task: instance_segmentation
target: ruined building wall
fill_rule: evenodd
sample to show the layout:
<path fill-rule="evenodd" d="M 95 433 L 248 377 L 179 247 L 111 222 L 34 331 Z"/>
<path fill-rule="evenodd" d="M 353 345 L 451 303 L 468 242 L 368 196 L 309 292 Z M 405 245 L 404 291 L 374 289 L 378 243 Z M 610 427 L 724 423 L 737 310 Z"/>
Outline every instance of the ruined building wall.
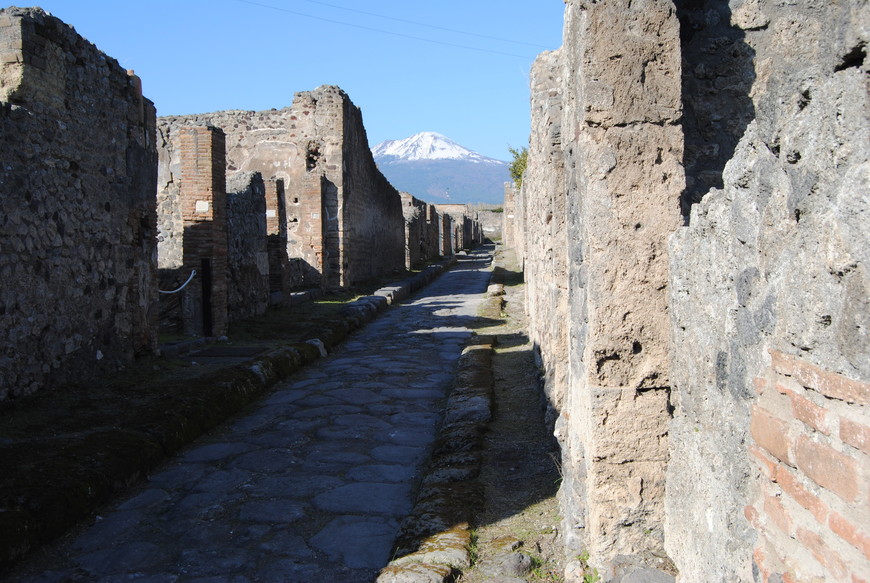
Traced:
<path fill-rule="evenodd" d="M 503 236 L 503 244 L 507 247 L 514 249 L 518 258 L 520 259 L 524 258 L 525 239 L 523 233 L 525 221 L 522 213 L 523 205 L 521 193 L 514 182 L 506 182 L 504 191 Z"/>
<path fill-rule="evenodd" d="M 502 240 L 502 236 L 504 212 L 504 205 L 499 209 L 495 209 L 491 207 L 479 209 L 477 211 L 478 222 L 481 233 L 481 240 L 488 238 L 493 241 L 498 241 Z"/>
<path fill-rule="evenodd" d="M 752 117 L 721 177 L 722 188 L 710 191 L 692 209 L 688 227 L 678 230 L 671 243 L 671 292 L 675 405 L 668 484 L 667 547 L 687 581 L 714 580 L 751 581 L 755 570 L 761 580 L 850 581 L 870 575 L 870 509 L 868 505 L 870 349 L 867 332 L 870 310 L 868 166 L 870 125 L 866 52 L 870 19 L 865 2 L 745 2 L 732 2 L 724 24 L 741 29 L 743 43 L 755 54 L 750 98 Z"/>
<path fill-rule="evenodd" d="M 475 214 L 466 204 L 439 204 L 435 205 L 438 212 L 451 217 L 453 224 L 453 232 L 452 236 L 453 252 L 465 249 L 470 249 L 482 242 L 481 231 Z"/>
<path fill-rule="evenodd" d="M 405 223 L 405 269 L 411 269 L 418 266 L 427 261 L 437 258 L 439 254 L 438 244 L 439 240 L 438 224 L 435 207 L 405 192 L 400 192 Z"/>
<path fill-rule="evenodd" d="M 161 290 L 182 290 L 176 293 L 160 295 L 160 324 L 164 331 L 196 335 L 219 336 L 226 333 L 229 315 L 227 311 L 229 287 L 228 234 L 228 216 L 225 167 L 225 135 L 220 128 L 206 125 L 170 126 L 158 124 L 159 158 L 157 199 L 158 209 L 158 261 Z"/>
<path fill-rule="evenodd" d="M 378 170 L 370 150 L 361 112 L 342 92 L 342 124 L 340 128 L 343 138 L 343 182 L 339 193 L 341 198 L 340 227 L 342 264 L 341 269 L 341 285 L 346 286 L 365 281 L 396 271 L 401 271 L 405 265 L 405 222 L 399 193 Z"/>
<path fill-rule="evenodd" d="M 563 449 L 563 483 L 560 494 L 569 557 L 585 549 L 607 578 L 626 556 L 663 568 L 666 554 L 679 570 L 678 581 L 862 581 L 870 571 L 868 461 L 870 383 L 868 325 L 868 129 L 867 32 L 870 28 L 865 3 L 798 0 L 787 5 L 759 0 L 593 2 L 567 1 L 563 48 L 541 57 L 534 67 L 529 167 L 516 203 L 514 225 L 529 281 L 549 278 L 567 285 L 567 377 L 556 429 Z M 549 393 L 558 392 L 558 296 L 529 283 L 530 335 L 538 341 Z M 559 192 L 566 192 L 564 234 L 546 220 Z M 562 275 L 548 251 L 558 248 L 566 240 L 566 269 Z M 549 141 L 560 124 L 561 149 Z"/>
<path fill-rule="evenodd" d="M 552 311 L 565 315 L 568 311 L 567 238 L 567 199 L 561 137 L 562 115 L 562 89 L 561 84 L 563 64 L 558 51 L 540 55 L 531 69 L 531 102 L 533 126 L 530 136 L 529 150 L 536 163 L 525 172 L 518 200 L 522 208 L 520 216 L 527 218 L 523 223 L 523 249 L 525 254 L 526 310 L 529 320 L 530 339 L 535 347 L 535 357 L 545 376 L 544 384 L 548 405 L 548 419 L 551 423 L 557 412 L 562 410 L 567 386 L 568 340 L 568 321 L 564 318 L 554 318 Z"/>
<path fill-rule="evenodd" d="M 339 87 L 323 86 L 311 91 L 296 93 L 291 107 L 266 111 L 229 111 L 159 118 L 160 127 L 170 128 L 188 124 L 207 124 L 222 128 L 227 135 L 227 171 L 230 175 L 242 171 L 259 171 L 265 179 L 281 179 L 284 183 L 288 256 L 303 261 L 304 285 L 342 286 L 399 268 L 404 262 L 402 254 L 403 222 L 398 194 L 376 169 L 370 154 L 360 112 Z M 391 250 L 378 259 L 364 253 L 362 249 L 370 248 L 374 241 Z"/>
<path fill-rule="evenodd" d="M 185 116 L 162 117 L 158 119 L 158 132 L 171 136 L 180 126 L 204 124 L 222 128 L 227 136 L 227 174 L 231 176 L 238 172 L 258 171 L 267 180 L 282 180 L 284 199 L 283 203 L 286 225 L 286 255 L 304 262 L 302 282 L 291 281 L 305 286 L 320 285 L 324 267 L 324 230 L 326 222 L 323 211 L 324 166 L 317 167 L 317 162 L 326 150 L 332 153 L 340 150 L 340 144 L 334 141 L 328 144 L 314 139 L 317 133 L 317 124 L 314 119 L 314 105 L 306 94 L 298 94 L 293 107 L 260 112 L 235 110 Z M 161 190 L 172 186 L 172 175 L 162 176 L 167 165 L 161 157 Z M 337 232 L 337 219 L 332 221 L 332 230 Z"/>
<path fill-rule="evenodd" d="M 228 307 L 230 320 L 246 318 L 264 314 L 269 304 L 270 294 L 266 207 L 266 187 L 259 172 L 242 172 L 234 175 L 227 182 L 227 224 L 228 246 Z"/>
<path fill-rule="evenodd" d="M 156 159 L 153 103 L 142 97 L 140 81 L 76 33 L 74 29 L 38 9 L 0 9 L 0 157 L 2 161 L 0 229 L 0 400 L 31 393 L 41 388 L 116 369 L 137 354 L 157 348 L 152 306 L 156 301 L 155 256 L 156 215 L 154 197 Z"/>
<path fill-rule="evenodd" d="M 264 181 L 265 191 L 267 243 L 267 249 L 269 261 L 269 281 L 270 303 L 274 305 L 289 305 L 291 290 L 303 286 L 305 279 L 302 260 L 298 258 L 291 260 L 288 254 L 288 222 L 284 181 L 276 178 Z"/>
<path fill-rule="evenodd" d="M 563 471 L 575 477 L 561 488 L 566 536 L 572 556 L 585 549 L 602 565 L 621 555 L 663 551 L 664 485 L 669 414 L 667 272 L 666 238 L 679 224 L 679 196 L 683 189 L 680 87 L 679 28 L 673 6 L 666 0 L 647 0 L 628 3 L 568 2 L 563 47 L 565 63 L 561 133 L 566 173 L 569 331 L 568 336 L 568 386 L 559 427 L 563 442 Z"/>

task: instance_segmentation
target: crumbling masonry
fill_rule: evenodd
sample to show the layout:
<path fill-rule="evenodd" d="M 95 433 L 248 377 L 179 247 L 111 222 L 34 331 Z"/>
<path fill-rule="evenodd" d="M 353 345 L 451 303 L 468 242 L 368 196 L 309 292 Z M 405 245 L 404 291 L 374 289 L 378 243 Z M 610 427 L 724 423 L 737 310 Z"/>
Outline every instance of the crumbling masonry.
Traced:
<path fill-rule="evenodd" d="M 378 171 L 370 153 L 360 111 L 340 88 L 328 86 L 297 94 L 292 107 L 264 112 L 234 111 L 156 121 L 154 105 L 142 96 L 140 81 L 62 22 L 38 9 L 0 9 L 0 150 L 3 211 L 0 226 L 0 401 L 116 370 L 138 355 L 157 351 L 157 328 L 191 335 L 222 336 L 231 320 L 264 314 L 269 305 L 291 304 L 293 292 L 305 287 L 340 288 L 387 275 L 457 251 L 454 220 L 418 200 L 420 211 L 404 215 L 400 195 Z M 479 234 L 478 225 L 460 226 Z"/>
<path fill-rule="evenodd" d="M 763 0 L 645 0 L 605 2 L 567 0 L 563 47 L 540 56 L 532 71 L 532 128 L 529 164 L 521 191 L 505 198 L 505 237 L 520 251 L 526 270 L 530 332 L 544 370 L 545 384 L 563 454 L 561 498 L 568 557 L 586 552 L 607 579 L 639 564 L 679 573 L 677 581 L 861 581 L 870 579 L 870 345 L 868 334 L 870 231 L 870 120 L 867 49 L 870 14 L 864 1 L 771 3 Z M 569 579 L 579 577 L 580 563 L 568 565 Z"/>
<path fill-rule="evenodd" d="M 102 371 L 113 371 L 139 353 L 149 353 L 157 347 L 154 320 L 157 294 L 155 189 L 156 181 L 155 114 L 153 104 L 142 96 L 140 81 L 79 36 L 70 27 L 37 9 L 0 9 L 0 185 L 3 209 L 0 213 L 0 400 L 29 393 L 47 384 L 77 380 Z"/>

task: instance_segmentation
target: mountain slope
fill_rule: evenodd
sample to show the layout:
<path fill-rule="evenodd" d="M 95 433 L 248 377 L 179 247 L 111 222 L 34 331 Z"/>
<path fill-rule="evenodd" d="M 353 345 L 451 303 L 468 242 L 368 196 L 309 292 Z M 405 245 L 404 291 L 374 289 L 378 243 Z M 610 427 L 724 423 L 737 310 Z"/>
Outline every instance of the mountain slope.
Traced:
<path fill-rule="evenodd" d="M 423 132 L 402 140 L 389 140 L 372 147 L 372 154 L 380 170 L 397 189 L 405 191 L 431 203 L 477 203 L 500 204 L 503 200 L 504 182 L 509 180 L 508 163 L 487 157 L 463 147 L 445 136 L 432 132 Z"/>

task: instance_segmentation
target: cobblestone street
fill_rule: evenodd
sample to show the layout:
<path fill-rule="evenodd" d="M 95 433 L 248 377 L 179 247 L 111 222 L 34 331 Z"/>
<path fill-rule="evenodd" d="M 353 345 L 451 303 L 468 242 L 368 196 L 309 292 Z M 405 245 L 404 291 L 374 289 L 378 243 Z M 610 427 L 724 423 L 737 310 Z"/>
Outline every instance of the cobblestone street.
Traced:
<path fill-rule="evenodd" d="M 97 518 L 93 526 L 36 555 L 10 575 L 12 581 L 136 581 L 141 582 L 206 581 L 311 581 L 370 582 L 388 561 L 401 518 L 411 510 L 420 471 L 440 423 L 444 398 L 450 387 L 456 361 L 477 320 L 477 309 L 489 279 L 490 250 L 460 258 L 459 264 L 409 300 L 395 306 L 346 341 L 337 351 L 300 371 L 235 420 L 205 436 L 150 477 L 149 481 Z"/>

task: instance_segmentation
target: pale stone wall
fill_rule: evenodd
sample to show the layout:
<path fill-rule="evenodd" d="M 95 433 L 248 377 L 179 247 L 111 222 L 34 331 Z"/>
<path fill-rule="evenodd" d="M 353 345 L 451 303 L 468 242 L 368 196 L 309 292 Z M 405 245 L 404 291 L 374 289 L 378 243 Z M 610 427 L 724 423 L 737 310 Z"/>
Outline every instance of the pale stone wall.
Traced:
<path fill-rule="evenodd" d="M 527 275 L 530 334 L 538 347 L 563 451 L 563 483 L 560 493 L 568 557 L 586 550 L 607 581 L 631 562 L 668 569 L 672 559 L 680 581 L 860 581 L 870 570 L 869 524 L 870 344 L 867 339 L 870 164 L 866 3 L 796 0 L 785 5 L 761 0 L 600 2 L 567 0 L 563 48 L 541 56 L 533 69 L 530 157 L 523 188 L 506 206 L 515 217 L 505 236 L 521 251 Z M 568 566 L 567 580 L 582 580 L 577 562 Z"/>
<path fill-rule="evenodd" d="M 559 51 L 540 54 L 531 71 L 531 100 L 533 127 L 530 135 L 529 152 L 536 162 L 528 168 L 523 177 L 520 216 L 526 218 L 522 224 L 525 260 L 526 309 L 529 319 L 529 334 L 535 348 L 537 361 L 545 376 L 544 385 L 549 409 L 548 418 L 550 422 L 563 408 L 567 385 L 568 341 L 568 321 L 564 318 L 554 318 L 552 310 L 564 315 L 568 312 L 567 273 L 568 240 L 567 235 L 567 198 L 561 138 L 562 112 L 562 75 L 563 63 Z"/>
<path fill-rule="evenodd" d="M 606 564 L 620 555 L 663 552 L 664 487 L 669 409 L 666 237 L 679 225 L 679 198 L 683 188 L 680 83 L 679 27 L 672 3 L 654 0 L 630 3 L 567 2 L 563 49 L 542 56 L 535 66 L 532 89 L 533 122 L 529 164 L 521 195 L 525 267 L 528 274 L 531 337 L 539 344 L 548 395 L 558 413 L 557 434 L 562 445 L 564 481 L 560 492 L 568 553 L 574 557 L 586 549 L 598 564 Z"/>
<path fill-rule="evenodd" d="M 27 394 L 47 386 L 88 379 L 94 374 L 114 371 L 138 354 L 156 350 L 155 304 L 156 300 L 156 215 L 154 193 L 156 173 L 154 104 L 142 97 L 140 81 L 76 33 L 74 29 L 38 9 L 0 9 L 0 190 L 0 400 Z"/>
<path fill-rule="evenodd" d="M 858 476 L 864 490 L 858 505 L 835 494 L 817 473 L 807 472 L 795 447 L 832 452 L 829 459 L 853 459 L 856 466 L 870 467 L 865 450 L 855 449 L 841 438 L 849 423 L 870 426 L 866 407 L 838 402 L 772 361 L 769 348 L 818 369 L 817 377 L 831 372 L 853 381 L 870 382 L 870 342 L 867 335 L 870 310 L 868 166 L 870 126 L 866 53 L 870 16 L 865 2 L 792 2 L 787 6 L 746 0 L 731 3 L 730 23 L 744 31 L 744 41 L 755 54 L 754 81 L 750 93 L 754 115 L 721 177 L 723 189 L 710 191 L 692 209 L 689 226 L 678 231 L 671 243 L 671 291 L 675 404 L 668 483 L 667 547 L 687 581 L 709 580 L 752 581 L 753 569 L 798 580 L 848 581 L 850 574 L 867 578 L 867 548 L 844 539 L 834 515 L 846 516 L 867 541 L 869 522 L 866 473 Z M 830 422 L 839 419 L 839 430 L 815 429 L 794 418 L 789 399 L 778 387 L 791 392 L 808 408 L 821 407 Z M 820 519 L 793 497 L 794 488 L 822 501 L 827 509 Z M 766 437 L 782 429 L 783 448 L 771 447 Z M 757 532 L 744 517 L 747 504 L 755 509 Z M 756 395 L 754 379 L 769 379 L 771 386 Z M 775 484 L 766 473 L 770 464 L 781 466 Z M 752 548 L 758 549 L 753 567 Z"/>

